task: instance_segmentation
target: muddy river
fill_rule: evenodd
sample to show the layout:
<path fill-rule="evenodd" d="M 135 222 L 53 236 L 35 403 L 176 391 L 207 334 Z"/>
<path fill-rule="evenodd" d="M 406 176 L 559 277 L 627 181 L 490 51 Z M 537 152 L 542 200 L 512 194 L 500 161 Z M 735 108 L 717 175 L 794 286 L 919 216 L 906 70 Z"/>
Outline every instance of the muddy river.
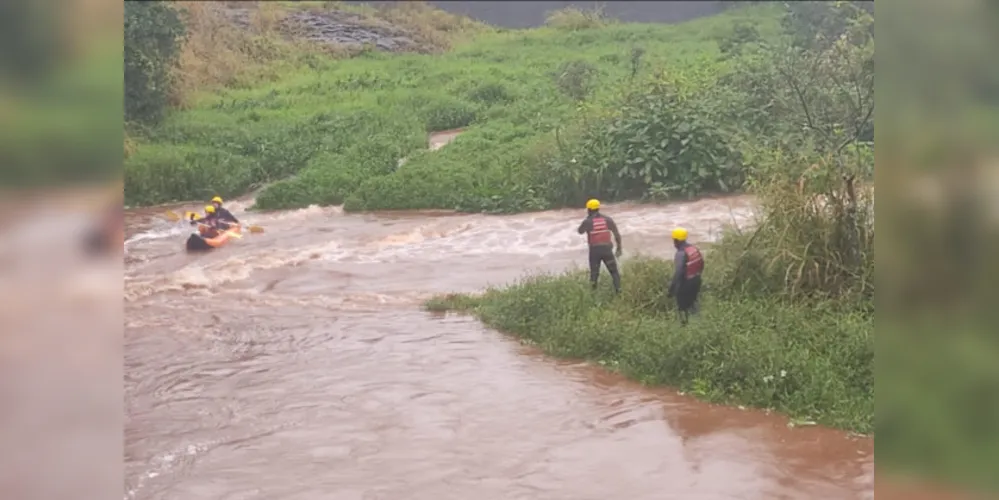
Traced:
<path fill-rule="evenodd" d="M 188 256 L 182 248 L 190 228 L 169 222 L 156 209 L 128 213 L 125 264 L 125 499 L 511 500 L 516 499 L 856 499 L 874 496 L 873 441 L 818 427 L 790 428 L 781 416 L 704 404 L 670 390 L 650 390 L 590 366 L 551 359 L 466 317 L 431 315 L 421 310 L 421 301 L 438 292 L 477 290 L 508 282 L 535 270 L 560 270 L 584 263 L 585 243 L 574 231 L 584 211 L 575 210 L 508 216 L 429 214 L 348 215 L 335 208 L 314 208 L 271 214 L 245 213 L 248 200 L 231 204 L 236 215 L 265 228 L 212 253 Z M 622 226 L 625 254 L 670 252 L 667 228 L 683 223 L 697 242 L 715 238 L 724 222 L 746 223 L 750 214 L 748 199 L 732 198 L 655 207 L 620 205 L 604 208 Z"/>

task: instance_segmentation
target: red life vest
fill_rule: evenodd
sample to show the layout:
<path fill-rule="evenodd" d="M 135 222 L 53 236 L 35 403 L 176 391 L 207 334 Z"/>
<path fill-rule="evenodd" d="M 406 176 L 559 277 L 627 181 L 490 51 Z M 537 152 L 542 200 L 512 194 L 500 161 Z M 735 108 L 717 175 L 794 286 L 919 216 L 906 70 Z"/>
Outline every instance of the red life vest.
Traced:
<path fill-rule="evenodd" d="M 695 246 L 687 244 L 683 250 L 687 257 L 684 278 L 688 280 L 700 275 L 704 268 L 704 260 L 699 250 Z"/>
<path fill-rule="evenodd" d="M 595 216 L 591 219 L 592 223 L 592 227 L 588 234 L 588 242 L 590 246 L 599 245 L 609 245 L 612 241 L 612 234 L 608 227 L 606 219 L 600 216 Z"/>

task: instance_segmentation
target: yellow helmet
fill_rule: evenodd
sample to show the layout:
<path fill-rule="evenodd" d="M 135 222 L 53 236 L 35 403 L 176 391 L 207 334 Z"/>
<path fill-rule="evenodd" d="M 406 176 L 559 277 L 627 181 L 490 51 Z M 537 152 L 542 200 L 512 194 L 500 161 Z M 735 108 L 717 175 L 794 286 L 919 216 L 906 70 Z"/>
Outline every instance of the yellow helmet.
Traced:
<path fill-rule="evenodd" d="M 213 203 L 217 203 L 221 205 L 223 202 L 222 198 L 218 196 L 216 196 L 210 201 Z"/>
<path fill-rule="evenodd" d="M 672 239 L 680 241 L 684 241 L 687 239 L 688 233 L 686 229 L 678 227 L 672 230 Z"/>
<path fill-rule="evenodd" d="M 600 207 L 600 201 L 596 199 L 591 199 L 586 202 L 586 208 L 589 210 L 598 210 Z"/>
<path fill-rule="evenodd" d="M 205 208 L 205 212 L 209 214 L 215 213 L 216 210 L 214 206 L 210 205 L 207 205 Z"/>

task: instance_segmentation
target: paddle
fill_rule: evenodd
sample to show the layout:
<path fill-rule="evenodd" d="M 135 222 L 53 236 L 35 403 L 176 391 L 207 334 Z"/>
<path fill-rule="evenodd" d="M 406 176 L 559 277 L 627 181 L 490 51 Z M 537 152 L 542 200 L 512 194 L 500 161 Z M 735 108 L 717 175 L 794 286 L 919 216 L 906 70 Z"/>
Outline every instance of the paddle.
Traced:
<path fill-rule="evenodd" d="M 169 210 L 164 213 L 166 218 L 174 222 L 178 222 L 182 220 L 191 220 L 192 215 L 197 215 L 197 213 L 195 212 L 186 211 L 183 218 L 175 212 Z M 264 233 L 264 228 L 260 226 L 254 225 L 250 225 L 246 227 L 251 233 Z"/>

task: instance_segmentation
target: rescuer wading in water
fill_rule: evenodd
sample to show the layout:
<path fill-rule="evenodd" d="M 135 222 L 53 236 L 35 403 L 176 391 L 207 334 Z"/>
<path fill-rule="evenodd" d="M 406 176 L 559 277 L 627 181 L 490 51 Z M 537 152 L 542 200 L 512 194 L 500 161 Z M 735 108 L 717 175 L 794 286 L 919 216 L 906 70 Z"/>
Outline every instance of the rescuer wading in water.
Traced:
<path fill-rule="evenodd" d="M 680 318 L 683 324 L 687 323 L 689 314 L 696 314 L 698 309 L 697 301 L 702 281 L 701 275 L 704 268 L 704 259 L 698 248 L 687 242 L 687 230 L 683 228 L 677 228 L 672 231 L 673 242 L 676 249 L 674 258 L 675 272 L 669 287 L 669 297 L 675 297 Z"/>
<path fill-rule="evenodd" d="M 599 276 L 601 262 L 605 265 L 612 278 L 615 292 L 620 293 L 620 277 L 616 257 L 620 257 L 622 252 L 621 236 L 613 219 L 599 212 L 600 202 L 595 199 L 591 199 L 586 204 L 588 215 L 578 228 L 579 235 L 586 233 L 589 247 L 589 257 L 590 279 L 592 288 L 596 289 Z M 616 248 L 612 242 L 612 233 Z"/>

